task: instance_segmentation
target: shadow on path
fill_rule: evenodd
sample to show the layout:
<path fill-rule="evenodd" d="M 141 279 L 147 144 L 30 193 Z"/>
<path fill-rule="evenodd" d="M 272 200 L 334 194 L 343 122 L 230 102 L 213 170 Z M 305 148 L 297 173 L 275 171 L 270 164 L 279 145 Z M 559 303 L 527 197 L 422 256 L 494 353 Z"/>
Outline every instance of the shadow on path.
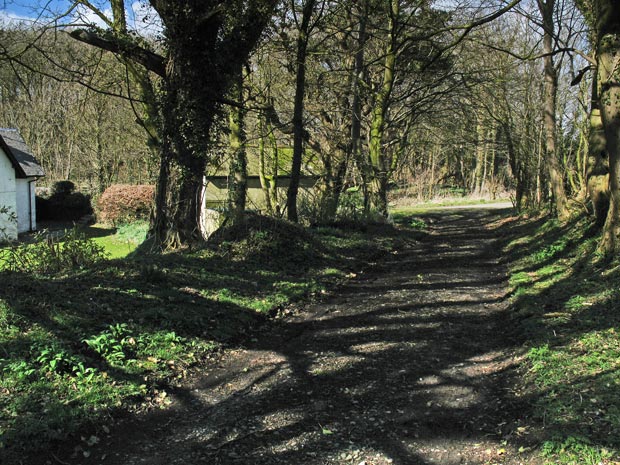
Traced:
<path fill-rule="evenodd" d="M 363 274 L 323 302 L 307 308 L 294 318 L 280 322 L 256 338 L 248 347 L 226 353 L 218 365 L 192 386 L 172 393 L 175 401 L 173 409 L 146 415 L 119 426 L 84 458 L 80 450 L 75 457 L 59 457 L 63 463 L 143 464 L 351 464 L 363 465 L 531 463 L 502 441 L 516 435 L 516 403 L 507 381 L 513 362 L 513 342 L 507 335 L 505 272 L 500 262 L 501 250 L 492 224 L 501 213 L 479 209 L 433 213 L 433 226 L 427 239 L 392 256 L 370 272 Z"/>

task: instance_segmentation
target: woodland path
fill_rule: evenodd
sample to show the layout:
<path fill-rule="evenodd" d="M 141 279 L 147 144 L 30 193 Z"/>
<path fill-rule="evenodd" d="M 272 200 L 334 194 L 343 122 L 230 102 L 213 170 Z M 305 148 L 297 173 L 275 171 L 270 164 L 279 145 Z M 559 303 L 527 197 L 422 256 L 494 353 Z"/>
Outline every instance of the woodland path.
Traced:
<path fill-rule="evenodd" d="M 495 227 L 501 216 L 496 209 L 449 209 L 421 215 L 430 225 L 429 236 L 392 255 L 367 272 L 362 273 L 319 304 L 313 304 L 258 335 L 249 346 L 224 353 L 217 366 L 189 387 L 172 392 L 173 406 L 170 410 L 148 414 L 120 425 L 91 450 L 90 458 L 55 456 L 49 463 L 130 465 L 207 464 L 310 464 L 398 465 L 415 464 L 533 464 L 534 459 L 519 455 L 511 445 L 517 433 L 519 409 L 510 386 L 510 373 L 514 362 L 510 320 L 507 316 L 506 277 Z"/>

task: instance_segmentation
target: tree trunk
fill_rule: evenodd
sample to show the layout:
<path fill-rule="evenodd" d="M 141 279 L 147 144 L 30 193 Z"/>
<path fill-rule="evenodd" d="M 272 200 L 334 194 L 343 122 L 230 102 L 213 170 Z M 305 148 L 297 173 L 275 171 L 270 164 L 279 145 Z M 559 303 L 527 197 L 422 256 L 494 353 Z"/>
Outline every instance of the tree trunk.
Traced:
<path fill-rule="evenodd" d="M 265 121 L 263 115 L 259 115 L 258 122 L 258 141 L 259 161 L 258 159 L 259 178 L 268 214 L 273 216 L 274 210 L 270 193 L 269 184 L 269 179 L 270 177 L 267 173 L 265 141 Z"/>
<path fill-rule="evenodd" d="M 203 183 L 203 176 L 206 169 L 206 162 L 204 158 L 197 157 L 191 160 L 185 160 L 183 164 L 179 163 L 178 157 L 171 146 L 164 139 L 155 199 L 155 207 L 151 224 L 151 233 L 154 237 L 156 245 L 164 249 L 173 249 L 199 241 L 203 239 L 201 231 L 201 218 Z"/>
<path fill-rule="evenodd" d="M 603 238 L 600 246 L 602 251 L 609 256 L 616 253 L 619 249 L 618 237 L 620 233 L 620 94 L 620 6 L 614 0 L 601 1 L 601 12 L 598 25 L 599 37 L 597 49 L 598 76 L 600 87 L 600 98 L 601 114 L 609 160 L 609 197 L 610 203 L 606 221 L 603 230 Z"/>
<path fill-rule="evenodd" d="M 220 80 L 215 82 L 200 71 L 210 68 L 209 59 L 184 41 L 170 50 L 167 77 L 162 95 L 161 128 L 162 140 L 162 166 L 159 174 L 167 173 L 158 182 L 156 201 L 165 201 L 165 205 L 158 205 L 155 211 L 152 227 L 157 244 L 164 248 L 173 248 L 203 240 L 201 229 L 201 200 L 203 193 L 203 179 L 207 164 L 207 154 L 210 132 L 213 120 L 218 110 L 214 93 L 222 95 L 228 90 Z M 197 32 L 195 39 L 201 41 Z M 188 37 L 187 42 L 193 41 Z"/>
<path fill-rule="evenodd" d="M 170 0 L 149 0 L 163 21 L 166 38 L 166 57 L 160 94 L 160 124 L 162 160 L 155 201 L 166 203 L 156 205 L 151 228 L 158 246 L 168 248 L 191 244 L 204 239 L 202 231 L 202 200 L 212 125 L 221 108 L 222 96 L 226 95 L 233 84 L 238 68 L 244 62 L 260 36 L 276 4 L 275 0 L 249 2 L 246 9 L 231 15 L 220 8 L 220 3 L 211 1 L 191 2 L 178 2 Z"/>
<path fill-rule="evenodd" d="M 245 109 L 240 106 L 231 106 L 229 114 L 229 129 L 230 159 L 229 182 L 229 218 L 234 223 L 243 222 L 245 213 L 247 193 L 247 168 L 246 139 L 244 123 L 245 113 Z M 243 73 L 241 68 L 238 68 L 237 75 L 231 93 L 234 99 L 238 102 L 243 102 Z"/>
<path fill-rule="evenodd" d="M 303 139 L 304 131 L 303 122 L 306 70 L 306 59 L 310 28 L 310 21 L 313 13 L 316 0 L 305 0 L 302 11 L 302 20 L 299 28 L 297 41 L 296 64 L 296 81 L 293 116 L 293 152 L 290 183 L 287 192 L 287 217 L 290 221 L 297 222 L 298 220 L 297 201 L 303 153 Z"/>
<path fill-rule="evenodd" d="M 362 120 L 361 99 L 361 88 L 364 81 L 364 73 L 365 69 L 364 58 L 364 54 L 367 38 L 366 30 L 369 12 L 369 0 L 362 0 L 356 3 L 356 11 L 358 18 L 358 29 L 356 49 L 354 64 L 354 77 L 352 81 L 351 128 L 351 154 L 354 161 L 357 165 L 362 179 L 362 188 L 363 194 L 364 212 L 367 213 L 370 205 L 368 188 L 369 170 L 367 159 L 362 153 L 361 124 Z"/>
<path fill-rule="evenodd" d="M 325 166 L 326 179 L 321 201 L 321 221 L 332 221 L 336 219 L 341 194 L 344 188 L 345 177 L 347 170 L 348 161 L 345 154 L 342 154 L 334 172 L 332 166 Z"/>
<path fill-rule="evenodd" d="M 388 32 L 387 43 L 385 51 L 384 68 L 382 83 L 375 97 L 375 101 L 372 112 L 369 147 L 369 157 L 373 178 L 370 185 L 371 189 L 371 203 L 378 213 L 384 217 L 388 217 L 387 187 L 390 174 L 389 169 L 391 164 L 386 154 L 382 149 L 382 145 L 386 122 L 386 118 L 390 103 L 390 99 L 394 83 L 396 59 L 396 38 L 398 26 L 398 19 L 400 12 L 400 5 L 399 0 L 390 0 L 390 12 L 388 24 Z"/>
<path fill-rule="evenodd" d="M 517 212 L 521 211 L 523 204 L 523 198 L 526 191 L 526 174 L 523 169 L 522 164 L 517 156 L 509 122 L 503 122 L 501 126 L 505 138 L 507 147 L 509 164 L 513 175 L 516 181 L 514 206 Z"/>
<path fill-rule="evenodd" d="M 554 45 L 554 20 L 555 0 L 538 0 L 538 5 L 542 16 L 544 32 L 543 40 L 544 62 L 544 115 L 543 119 L 545 131 L 545 161 L 554 198 L 557 215 L 560 220 L 566 220 L 570 214 L 567 205 L 567 199 L 563 182 L 563 175 L 559 157 L 556 148 L 556 135 L 557 131 L 556 112 L 557 90 L 557 72 L 554 65 L 553 57 Z"/>
<path fill-rule="evenodd" d="M 593 100 L 593 105 L 590 115 L 590 124 L 589 133 L 587 169 L 586 174 L 588 194 L 592 203 L 596 221 L 599 226 L 603 226 L 605 222 L 609 208 L 609 159 L 606 146 L 607 146 L 606 137 L 600 110 Z"/>
<path fill-rule="evenodd" d="M 485 129 L 479 114 L 476 129 L 477 140 L 476 147 L 476 166 L 474 172 L 474 178 L 472 187 L 475 195 L 481 196 L 482 192 L 482 188 L 485 168 L 485 135 Z"/>

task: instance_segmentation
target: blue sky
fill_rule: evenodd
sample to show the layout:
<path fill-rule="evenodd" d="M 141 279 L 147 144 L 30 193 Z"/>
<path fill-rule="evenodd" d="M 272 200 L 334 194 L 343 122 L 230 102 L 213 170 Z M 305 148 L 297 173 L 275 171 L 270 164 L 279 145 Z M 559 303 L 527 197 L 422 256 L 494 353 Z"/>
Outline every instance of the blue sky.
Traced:
<path fill-rule="evenodd" d="M 66 7 L 69 3 L 62 0 L 41 1 L 39 0 L 0 0 L 0 3 L 2 14 L 5 17 L 29 20 L 36 18 L 45 11 L 46 7 L 51 11 L 60 11 L 61 7 Z"/>
<path fill-rule="evenodd" d="M 0 22 L 10 22 L 33 23 L 37 21 L 44 23 L 57 16 L 68 11 L 73 2 L 66 0 L 0 0 Z M 157 16 L 151 8 L 143 1 L 134 0 L 127 2 L 127 16 L 129 24 L 134 26 L 140 33 L 157 33 L 162 30 Z M 67 18 L 66 22 L 72 22 L 82 24 L 94 24 L 98 26 L 104 26 L 103 20 L 85 7 L 81 6 L 72 12 L 71 16 Z M 107 16 L 111 16 L 108 1 L 90 0 L 96 7 Z"/>

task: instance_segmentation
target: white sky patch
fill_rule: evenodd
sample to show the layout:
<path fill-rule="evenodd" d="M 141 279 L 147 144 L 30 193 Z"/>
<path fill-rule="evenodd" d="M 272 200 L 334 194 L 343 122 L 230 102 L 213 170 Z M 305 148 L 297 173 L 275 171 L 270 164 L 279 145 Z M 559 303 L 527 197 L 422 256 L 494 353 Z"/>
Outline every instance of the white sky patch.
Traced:
<path fill-rule="evenodd" d="M 78 5 L 73 12 L 72 17 L 72 23 L 78 25 L 93 25 L 97 27 L 103 28 L 107 28 L 107 24 L 99 15 L 83 5 Z M 112 18 L 112 12 L 110 8 L 101 10 L 101 13 L 107 18 Z"/>
<path fill-rule="evenodd" d="M 131 4 L 131 9 L 128 13 L 129 22 L 141 36 L 156 36 L 161 34 L 163 30 L 163 27 L 160 19 L 157 13 L 147 2 L 140 1 L 136 1 Z"/>
<path fill-rule="evenodd" d="M 14 25 L 26 25 L 30 26 L 36 22 L 35 18 L 17 14 L 4 10 L 0 10 L 0 25 L 5 26 Z"/>

